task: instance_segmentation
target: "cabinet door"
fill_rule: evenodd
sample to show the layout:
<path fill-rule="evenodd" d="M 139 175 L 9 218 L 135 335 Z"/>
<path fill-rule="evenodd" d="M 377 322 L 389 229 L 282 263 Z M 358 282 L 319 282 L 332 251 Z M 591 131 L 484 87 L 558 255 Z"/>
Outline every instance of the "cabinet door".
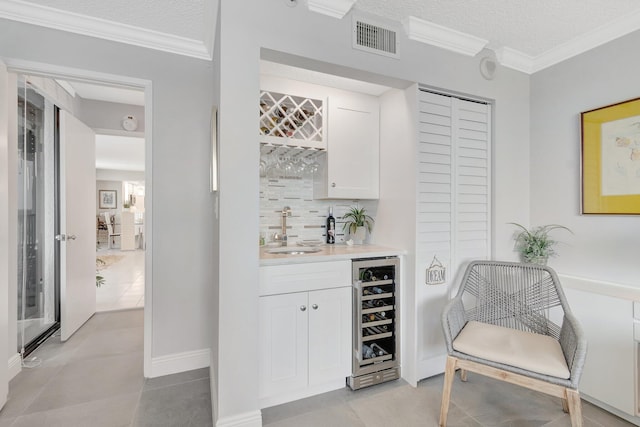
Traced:
<path fill-rule="evenodd" d="M 308 356 L 307 352 L 308 336 L 308 319 L 307 292 L 259 297 L 260 341 L 259 349 L 260 355 L 260 398 L 268 397 L 307 387 Z"/>
<path fill-rule="evenodd" d="M 574 314 L 578 319 L 586 336 L 588 345 L 586 360 L 579 387 L 581 393 L 596 399 L 630 415 L 636 416 L 636 407 L 635 345 L 633 331 L 633 301 L 564 287 L 564 291 Z"/>
<path fill-rule="evenodd" d="M 350 371 L 352 339 L 351 338 L 352 326 L 351 287 L 343 287 L 309 292 L 309 385 L 311 386 L 341 379 L 349 375 Z"/>
<path fill-rule="evenodd" d="M 338 98 L 334 96 L 328 100 L 329 107 L 328 126 L 326 181 L 328 198 L 373 199 L 379 198 L 379 103 L 376 97 L 355 94 L 351 97 Z"/>

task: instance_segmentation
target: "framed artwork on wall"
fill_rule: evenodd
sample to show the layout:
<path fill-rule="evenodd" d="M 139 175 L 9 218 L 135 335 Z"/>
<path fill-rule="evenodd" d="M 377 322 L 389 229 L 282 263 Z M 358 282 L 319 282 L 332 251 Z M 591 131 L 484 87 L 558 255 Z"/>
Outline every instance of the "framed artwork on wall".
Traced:
<path fill-rule="evenodd" d="M 640 214 L 640 98 L 638 98 L 581 113 L 582 147 L 582 214 L 608 214 L 629 215 Z"/>
<path fill-rule="evenodd" d="M 117 209 L 117 190 L 99 190 L 99 209 Z"/>

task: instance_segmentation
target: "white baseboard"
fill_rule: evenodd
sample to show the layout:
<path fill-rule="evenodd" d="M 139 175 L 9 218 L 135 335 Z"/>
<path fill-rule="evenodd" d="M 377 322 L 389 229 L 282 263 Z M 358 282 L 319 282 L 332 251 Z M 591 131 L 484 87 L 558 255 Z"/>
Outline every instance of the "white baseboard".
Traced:
<path fill-rule="evenodd" d="M 209 367 L 210 363 L 210 349 L 204 349 L 202 350 L 198 350 L 167 355 L 152 358 L 151 363 L 151 373 L 149 377 L 153 378 L 202 368 Z"/>
<path fill-rule="evenodd" d="M 444 355 L 434 357 L 420 361 L 418 368 L 418 374 L 420 379 L 428 378 L 437 375 L 442 374 L 444 371 L 446 360 L 447 354 L 442 354 Z"/>
<path fill-rule="evenodd" d="M 18 373 L 20 373 L 22 368 L 21 357 L 19 353 L 17 353 L 8 359 L 8 379 L 10 380 L 14 378 Z"/>
<path fill-rule="evenodd" d="M 261 411 L 258 410 L 237 415 L 229 417 L 219 418 L 215 424 L 216 427 L 262 427 L 262 418 Z"/>

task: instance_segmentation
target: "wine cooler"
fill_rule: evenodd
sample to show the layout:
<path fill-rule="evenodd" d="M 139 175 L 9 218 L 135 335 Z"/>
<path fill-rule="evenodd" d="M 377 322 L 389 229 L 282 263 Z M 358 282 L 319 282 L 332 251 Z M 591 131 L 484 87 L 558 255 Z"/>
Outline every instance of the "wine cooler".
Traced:
<path fill-rule="evenodd" d="M 354 315 L 353 324 L 353 352 L 352 375 L 346 379 L 349 387 L 354 390 L 400 378 L 398 334 L 399 330 L 397 310 L 397 290 L 399 274 L 399 260 L 396 256 L 387 258 L 361 259 L 353 260 L 352 267 Z"/>

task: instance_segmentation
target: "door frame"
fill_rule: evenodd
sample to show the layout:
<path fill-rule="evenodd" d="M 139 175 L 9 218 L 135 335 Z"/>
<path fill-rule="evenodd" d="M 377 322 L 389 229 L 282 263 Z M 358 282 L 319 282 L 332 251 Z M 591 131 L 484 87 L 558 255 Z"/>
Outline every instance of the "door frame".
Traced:
<path fill-rule="evenodd" d="M 152 82 L 149 80 L 88 70 L 74 68 L 10 58 L 3 58 L 8 72 L 41 76 L 53 78 L 83 80 L 112 85 L 129 87 L 144 90 L 145 100 L 145 200 L 145 281 L 144 290 L 145 294 L 144 315 L 144 345 L 143 349 L 144 371 L 144 377 L 150 377 L 152 373 L 152 293 L 153 289 L 152 282 L 153 215 L 152 208 L 153 204 L 152 159 L 152 133 L 153 129 L 152 112 Z"/>

